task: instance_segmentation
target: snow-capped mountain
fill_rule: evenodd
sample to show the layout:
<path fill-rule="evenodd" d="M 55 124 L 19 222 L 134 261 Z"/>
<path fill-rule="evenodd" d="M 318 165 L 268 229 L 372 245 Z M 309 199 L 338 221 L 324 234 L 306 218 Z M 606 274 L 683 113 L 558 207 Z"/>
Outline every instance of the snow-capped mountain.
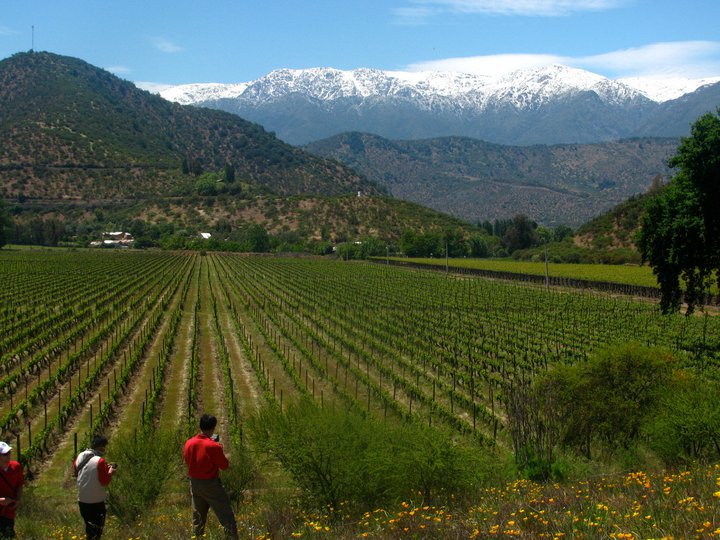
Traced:
<path fill-rule="evenodd" d="M 649 77 L 651 78 L 634 77 L 636 78 L 629 78 L 619 79 L 620 82 L 640 91 L 648 97 L 653 100 L 660 103 L 677 99 L 684 95 L 697 91 L 701 87 L 714 84 L 720 82 L 720 77 L 710 78 L 692 79 L 679 77 L 663 78 Z"/>
<path fill-rule="evenodd" d="M 259 123 L 288 142 L 300 144 L 348 131 L 365 131 L 393 139 L 423 138 L 450 135 L 464 135 L 507 144 L 524 144 L 599 141 L 639 135 L 653 135 L 643 131 L 647 125 L 658 126 L 656 115 L 673 107 L 672 100 L 681 96 L 685 98 L 703 84 L 716 83 L 715 91 L 704 95 L 703 100 L 718 98 L 706 110 L 714 110 L 720 100 L 720 85 L 716 80 L 694 81 L 631 79 L 615 81 L 590 72 L 560 65 L 554 65 L 536 69 L 522 70 L 498 78 L 465 73 L 384 71 L 373 69 L 342 70 L 326 68 L 276 70 L 255 81 L 235 84 L 190 84 L 160 89 L 159 94 L 172 101 L 222 109 Z M 695 118 L 676 111 L 670 116 L 677 125 L 662 129 L 664 134 L 684 135 Z"/>

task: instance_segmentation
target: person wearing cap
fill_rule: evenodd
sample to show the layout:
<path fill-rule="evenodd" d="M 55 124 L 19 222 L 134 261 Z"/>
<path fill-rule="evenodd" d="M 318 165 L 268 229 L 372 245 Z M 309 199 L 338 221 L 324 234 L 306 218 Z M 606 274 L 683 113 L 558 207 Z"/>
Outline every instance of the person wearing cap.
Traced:
<path fill-rule="evenodd" d="M 103 531 L 106 513 L 105 501 L 107 497 L 107 488 L 115 471 L 114 467 L 109 465 L 104 458 L 108 439 L 103 436 L 95 436 L 92 441 L 91 448 L 85 450 L 78 455 L 73 464 L 74 470 L 77 478 L 78 492 L 78 502 L 81 516 L 85 522 L 87 540 L 99 539 Z"/>
<path fill-rule="evenodd" d="M 193 525 L 195 538 L 203 537 L 208 511 L 212 508 L 225 532 L 226 538 L 231 539 L 238 539 L 237 528 L 234 515 L 229 498 L 219 479 L 219 470 L 226 470 L 230 465 L 222 447 L 214 433 L 217 422 L 216 417 L 205 413 L 200 420 L 200 433 L 187 440 L 183 452 L 183 456 L 188 468 L 188 474 L 190 478 L 192 502 Z"/>
<path fill-rule="evenodd" d="M 24 478 L 22 467 L 18 461 L 11 460 L 11 452 L 12 448 L 5 442 L 0 442 L 0 538 L 4 539 L 9 538 L 15 538 L 14 524 L 15 520 L 15 513 L 21 501 L 24 483 Z"/>

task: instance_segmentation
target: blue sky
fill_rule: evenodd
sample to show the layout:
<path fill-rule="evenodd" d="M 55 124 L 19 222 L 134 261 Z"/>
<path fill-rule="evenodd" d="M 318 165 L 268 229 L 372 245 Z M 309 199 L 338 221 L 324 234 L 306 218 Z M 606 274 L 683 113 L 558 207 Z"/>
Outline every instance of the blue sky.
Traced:
<path fill-rule="evenodd" d="M 33 25 L 35 49 L 78 57 L 129 80 L 171 84 L 199 82 L 247 82 L 279 68 L 333 67 L 343 69 L 366 67 L 388 70 L 452 70 L 491 74 L 551 63 L 562 63 L 611 77 L 654 76 L 719 77 L 720 69 L 720 0 L 211 0 L 4 0 L 0 16 L 0 58 L 31 49 Z"/>

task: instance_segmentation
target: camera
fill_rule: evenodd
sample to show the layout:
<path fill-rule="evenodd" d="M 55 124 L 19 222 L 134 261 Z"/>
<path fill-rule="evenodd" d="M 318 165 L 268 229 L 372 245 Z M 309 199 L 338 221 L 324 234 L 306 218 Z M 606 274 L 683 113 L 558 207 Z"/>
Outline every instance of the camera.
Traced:
<path fill-rule="evenodd" d="M 118 467 L 118 464 L 116 463 L 109 463 L 109 467 L 115 469 L 119 468 Z"/>
<path fill-rule="evenodd" d="M 219 442 L 220 436 L 219 438 L 219 434 L 214 433 L 210 438 L 215 442 Z"/>

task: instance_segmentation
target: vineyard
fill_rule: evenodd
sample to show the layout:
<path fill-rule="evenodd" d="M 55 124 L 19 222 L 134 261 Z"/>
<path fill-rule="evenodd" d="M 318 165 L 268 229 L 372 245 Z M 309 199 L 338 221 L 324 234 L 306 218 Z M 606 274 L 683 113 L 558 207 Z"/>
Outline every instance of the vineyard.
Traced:
<path fill-rule="evenodd" d="M 701 369 L 713 380 L 720 375 L 720 318 L 709 316 L 661 316 L 652 303 L 459 276 L 373 264 L 293 258 L 158 252 L 0 252 L 0 429 L 2 438 L 11 444 L 41 494 L 72 484 L 68 471 L 74 452 L 85 445 L 92 433 L 103 431 L 113 438 L 149 427 L 159 433 L 194 433 L 199 412 L 212 411 L 218 416 L 222 432 L 243 437 L 245 421 L 264 403 L 275 403 L 281 410 L 305 397 L 321 405 L 338 404 L 390 422 L 415 419 L 429 426 L 441 425 L 482 443 L 510 446 L 505 421 L 504 397 L 510 388 L 525 384 L 552 365 L 582 362 L 595 351 L 610 344 L 632 341 L 669 348 L 685 365 Z"/>

